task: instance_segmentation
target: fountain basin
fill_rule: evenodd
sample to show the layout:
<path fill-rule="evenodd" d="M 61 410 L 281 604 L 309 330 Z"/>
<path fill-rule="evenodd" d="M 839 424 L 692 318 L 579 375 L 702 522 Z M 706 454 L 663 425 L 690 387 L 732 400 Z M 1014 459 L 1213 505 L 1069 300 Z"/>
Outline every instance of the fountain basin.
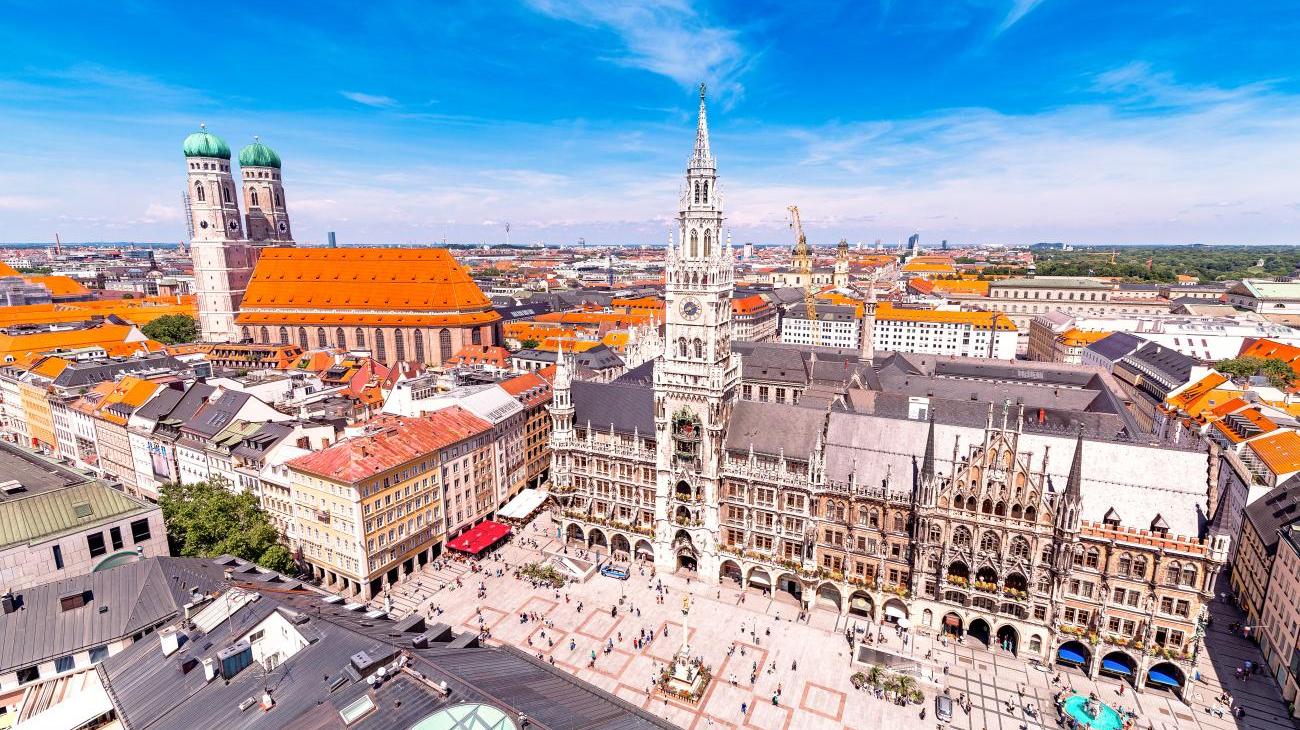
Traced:
<path fill-rule="evenodd" d="M 1083 726 L 1095 730 L 1121 730 L 1123 723 L 1121 716 L 1113 709 L 1104 703 L 1098 702 L 1098 712 L 1096 717 L 1090 717 L 1084 709 L 1088 702 L 1088 697 L 1081 695 L 1075 695 L 1064 701 L 1064 711 L 1077 721 Z"/>

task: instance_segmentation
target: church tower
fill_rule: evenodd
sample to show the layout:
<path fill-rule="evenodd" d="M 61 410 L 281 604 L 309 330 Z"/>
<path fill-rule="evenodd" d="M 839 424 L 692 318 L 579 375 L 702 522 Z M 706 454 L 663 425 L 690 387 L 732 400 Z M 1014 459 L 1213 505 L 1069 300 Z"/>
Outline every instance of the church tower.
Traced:
<path fill-rule="evenodd" d="M 705 576 L 718 576 L 718 505 L 723 442 L 740 378 L 740 361 L 731 353 L 731 296 L 733 288 L 733 256 L 722 236 L 722 197 L 709 144 L 704 84 L 701 88 L 697 133 L 693 152 L 687 164 L 686 183 L 680 203 L 676 242 L 671 240 L 666 258 L 666 324 L 663 356 L 656 361 L 654 374 L 657 468 L 655 558 L 657 567 L 670 571 L 680 566 L 693 567 Z"/>
<path fill-rule="evenodd" d="M 231 151 L 225 141 L 209 132 L 201 124 L 201 129 L 186 138 L 182 146 L 187 165 L 186 195 L 192 220 L 191 254 L 194 267 L 196 296 L 198 305 L 200 335 L 204 342 L 232 342 L 240 339 L 234 319 L 255 263 L 255 252 L 244 236 L 236 191 L 231 172 Z"/>
<path fill-rule="evenodd" d="M 291 245 L 293 240 L 281 177 L 281 159 L 275 151 L 254 137 L 254 142 L 243 148 L 239 155 L 239 164 L 243 185 L 243 200 L 246 212 L 246 229 L 249 240 L 255 242 L 277 242 L 283 245 Z"/>
<path fill-rule="evenodd" d="M 850 257 L 848 243 L 843 237 L 838 243 L 834 267 L 833 284 L 836 288 L 844 288 L 848 286 L 849 280 L 849 261 Z"/>

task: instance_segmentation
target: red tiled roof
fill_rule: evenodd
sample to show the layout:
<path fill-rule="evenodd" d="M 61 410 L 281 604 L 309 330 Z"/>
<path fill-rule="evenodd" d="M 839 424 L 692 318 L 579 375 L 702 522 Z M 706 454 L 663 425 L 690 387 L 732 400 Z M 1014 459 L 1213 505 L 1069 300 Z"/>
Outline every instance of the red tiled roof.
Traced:
<path fill-rule="evenodd" d="M 501 381 L 500 386 L 526 406 L 531 406 L 548 401 L 552 398 L 551 385 L 549 380 L 534 372 L 530 372 Z"/>
<path fill-rule="evenodd" d="M 441 449 L 491 430 L 491 424 L 457 405 L 420 417 L 384 417 L 371 422 L 374 432 L 345 440 L 328 448 L 293 459 L 287 464 L 293 469 L 337 482 L 354 484 L 369 477 L 426 457 Z"/>

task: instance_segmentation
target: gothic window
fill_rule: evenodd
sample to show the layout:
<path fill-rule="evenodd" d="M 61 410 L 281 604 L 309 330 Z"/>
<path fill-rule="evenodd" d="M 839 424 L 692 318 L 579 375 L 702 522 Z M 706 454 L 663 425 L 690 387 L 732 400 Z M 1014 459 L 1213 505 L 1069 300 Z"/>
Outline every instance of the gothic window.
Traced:
<path fill-rule="evenodd" d="M 1181 584 L 1185 586 L 1195 586 L 1197 577 L 1197 570 L 1193 565 L 1189 564 L 1183 567 Z"/>
<path fill-rule="evenodd" d="M 269 332 L 266 326 L 261 327 L 259 332 L 260 338 L 260 343 L 270 344 Z"/>
<path fill-rule="evenodd" d="M 335 343 L 337 347 L 345 347 L 346 345 L 345 333 L 343 328 L 340 327 L 335 329 Z"/>
<path fill-rule="evenodd" d="M 273 202 L 275 207 L 282 207 L 282 202 L 281 197 L 278 191 L 273 191 Z"/>
<path fill-rule="evenodd" d="M 981 538 L 980 549 L 983 552 L 994 553 L 998 552 L 1000 545 L 1000 541 L 996 533 L 992 531 L 986 531 Z"/>
<path fill-rule="evenodd" d="M 288 331 L 286 327 L 280 327 L 278 332 L 280 344 L 289 344 L 289 336 Z"/>
<path fill-rule="evenodd" d="M 695 338 L 693 342 L 694 354 L 695 358 L 703 358 L 703 344 L 700 338 Z"/>
<path fill-rule="evenodd" d="M 981 508 L 981 512 L 987 514 L 991 514 L 993 511 L 993 505 L 991 499 L 985 499 L 982 504 Z"/>
<path fill-rule="evenodd" d="M 1013 519 L 1021 519 L 1023 515 L 1023 511 L 1021 505 L 1017 503 L 1013 505 L 1010 515 Z"/>
<path fill-rule="evenodd" d="M 1027 521 L 1037 521 L 1037 510 L 1031 506 L 1026 508 L 1024 516 Z"/>
<path fill-rule="evenodd" d="M 404 335 L 402 330 L 398 329 L 394 333 L 395 352 L 397 361 L 405 361 L 406 357 Z"/>
<path fill-rule="evenodd" d="M 249 327 L 242 327 L 242 338 L 245 342 L 251 340 L 251 333 Z"/>
<path fill-rule="evenodd" d="M 961 548 L 969 547 L 971 540 L 971 534 L 968 528 L 959 525 L 953 532 L 952 538 L 954 546 Z"/>
<path fill-rule="evenodd" d="M 479 328 L 475 328 L 471 330 L 471 343 L 477 345 L 482 344 L 481 332 Z"/>
<path fill-rule="evenodd" d="M 1029 544 L 1024 538 L 1016 537 L 1011 544 L 1011 555 L 1016 558 L 1024 560 L 1028 560 L 1030 552 Z"/>
<path fill-rule="evenodd" d="M 966 503 L 966 510 L 973 512 L 976 511 L 976 499 L 973 495 L 968 497 Z"/>
<path fill-rule="evenodd" d="M 1100 561 L 1100 552 L 1095 548 L 1090 548 L 1087 552 L 1085 562 L 1086 567 L 1093 568 L 1097 568 Z"/>
<path fill-rule="evenodd" d="M 686 358 L 688 355 L 687 346 L 687 342 L 685 338 L 678 338 L 678 353 L 680 358 Z"/>
<path fill-rule="evenodd" d="M 880 524 L 880 514 L 876 509 L 872 509 L 869 514 L 869 518 L 868 520 L 870 527 L 874 528 L 878 528 Z"/>
<path fill-rule="evenodd" d="M 374 332 L 374 338 L 375 356 L 381 363 L 386 364 L 387 362 L 386 344 L 384 334 L 382 330 L 377 328 Z"/>
<path fill-rule="evenodd" d="M 702 198 L 701 202 L 708 204 L 708 181 L 704 181 L 702 191 Z"/>
<path fill-rule="evenodd" d="M 439 333 L 439 362 L 444 362 L 452 357 L 452 339 L 450 330 L 446 328 L 442 328 Z"/>
<path fill-rule="evenodd" d="M 414 342 L 414 351 L 416 360 L 421 363 L 425 362 L 425 355 L 424 338 L 422 330 L 416 329 L 413 336 Z"/>
<path fill-rule="evenodd" d="M 904 517 L 900 514 L 895 514 L 893 518 L 893 529 L 897 532 L 903 532 L 906 528 Z"/>
<path fill-rule="evenodd" d="M 365 331 L 361 328 L 357 327 L 354 332 L 355 338 L 355 343 L 357 348 L 365 348 L 366 344 L 366 338 Z"/>
<path fill-rule="evenodd" d="M 258 195 L 256 189 L 251 191 L 251 205 L 255 207 L 259 206 L 259 200 Z"/>
<path fill-rule="evenodd" d="M 942 541 L 941 528 L 937 525 L 931 525 L 929 531 L 929 540 L 933 543 L 938 543 Z"/>
<path fill-rule="evenodd" d="M 999 501 L 996 505 L 994 509 L 994 514 L 997 516 L 1005 516 L 1006 512 L 1006 507 L 1004 502 Z"/>
<path fill-rule="evenodd" d="M 318 345 L 319 347 L 324 348 L 328 347 L 328 343 L 325 329 L 322 327 L 318 327 L 316 332 Z"/>
<path fill-rule="evenodd" d="M 701 202 L 700 197 L 700 186 L 698 182 L 696 182 L 693 187 L 693 202 L 698 205 Z"/>
<path fill-rule="evenodd" d="M 197 201 L 201 202 L 205 202 L 206 198 L 205 191 L 201 183 L 196 181 L 195 186 L 195 190 Z"/>
<path fill-rule="evenodd" d="M 1176 585 L 1179 583 L 1181 575 L 1181 567 L 1176 561 L 1167 566 L 1167 584 Z"/>
<path fill-rule="evenodd" d="M 692 229 L 690 237 L 690 258 L 698 258 L 698 232 Z"/>
<path fill-rule="evenodd" d="M 706 258 L 712 256 L 712 246 L 711 231 L 707 228 L 704 233 L 704 254 Z"/>
<path fill-rule="evenodd" d="M 1145 558 L 1139 556 L 1134 558 L 1132 570 L 1133 577 L 1139 579 L 1145 579 L 1146 575 L 1146 562 Z"/>
<path fill-rule="evenodd" d="M 298 340 L 299 344 L 304 350 L 308 349 L 309 345 L 307 333 L 305 327 L 298 327 Z"/>
<path fill-rule="evenodd" d="M 233 199 L 231 193 L 230 187 L 227 185 L 222 186 L 223 198 L 224 203 L 231 203 Z"/>

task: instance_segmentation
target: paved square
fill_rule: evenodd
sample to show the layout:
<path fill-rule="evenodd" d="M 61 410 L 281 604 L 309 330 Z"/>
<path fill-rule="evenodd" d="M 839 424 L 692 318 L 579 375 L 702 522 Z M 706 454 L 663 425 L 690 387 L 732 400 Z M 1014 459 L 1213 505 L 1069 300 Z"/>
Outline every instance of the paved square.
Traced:
<path fill-rule="evenodd" d="M 907 646 L 888 627 L 873 649 L 910 658 L 932 671 L 942 684 L 917 683 L 927 698 L 923 705 L 900 706 L 851 685 L 850 676 L 868 667 L 852 661 L 844 630 L 869 623 L 818 608 L 805 624 L 791 621 L 798 611 L 792 604 L 750 592 L 742 598 L 737 589 L 704 584 L 681 575 L 652 575 L 651 568 L 635 569 L 627 582 L 598 575 L 563 589 L 537 588 L 512 576 L 515 566 L 540 560 L 542 551 L 560 550 L 549 514 L 521 531 L 540 547 L 523 547 L 516 538 L 471 570 L 469 561 L 444 560 L 427 566 L 395 588 L 390 598 L 395 615 L 418 611 L 433 620 L 476 631 L 483 625 L 491 631 L 488 641 L 512 644 L 685 729 L 738 728 L 816 730 L 934 730 L 933 697 L 940 692 L 969 699 L 970 713 L 957 709 L 949 727 L 961 730 L 1040 730 L 1058 727 L 1052 699 L 1057 690 L 1093 692 L 1113 707 L 1135 709 L 1141 730 L 1292 730 L 1293 726 L 1271 678 L 1259 674 L 1244 684 L 1233 678 L 1233 670 L 1246 660 L 1261 661 L 1255 646 L 1222 630 L 1241 616 L 1233 608 L 1219 601 L 1212 603 L 1214 619 L 1199 666 L 1201 679 L 1188 690 L 1191 707 L 1169 694 L 1152 690 L 1119 692 L 1119 682 L 1108 678 L 1092 681 L 1080 672 L 1054 667 L 1045 672 L 1001 650 L 990 651 L 975 642 L 957 643 L 918 633 Z M 652 694 L 652 680 L 681 646 L 683 621 L 680 609 L 684 594 L 691 594 L 690 646 L 715 675 L 698 705 Z M 1247 710 L 1246 718 L 1220 717 L 1210 711 L 1225 686 Z M 521 621 L 525 614 L 536 614 L 540 620 Z M 633 643 L 653 631 L 652 641 Z M 487 595 L 477 599 L 480 583 Z"/>

